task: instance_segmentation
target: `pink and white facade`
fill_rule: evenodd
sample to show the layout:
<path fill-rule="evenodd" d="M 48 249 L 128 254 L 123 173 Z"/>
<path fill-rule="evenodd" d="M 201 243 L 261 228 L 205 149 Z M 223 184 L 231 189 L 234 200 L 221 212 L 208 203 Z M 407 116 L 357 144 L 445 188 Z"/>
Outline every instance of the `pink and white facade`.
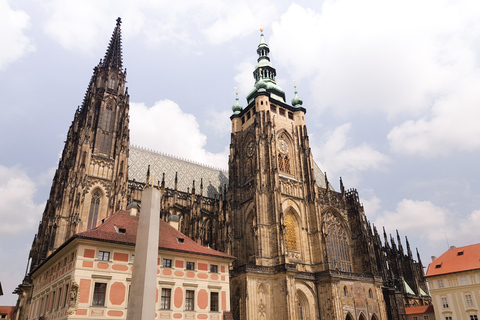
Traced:
<path fill-rule="evenodd" d="M 28 319 L 126 319 L 135 248 L 132 239 L 136 239 L 136 227 L 139 219 L 126 211 L 119 211 L 97 228 L 74 236 L 69 240 L 35 270 L 31 275 L 34 286 L 31 307 L 28 313 Z M 203 247 L 187 237 L 165 222 L 161 220 L 157 271 L 155 319 L 223 319 L 224 312 L 230 312 L 229 264 L 233 261 L 233 257 L 209 248 Z"/>

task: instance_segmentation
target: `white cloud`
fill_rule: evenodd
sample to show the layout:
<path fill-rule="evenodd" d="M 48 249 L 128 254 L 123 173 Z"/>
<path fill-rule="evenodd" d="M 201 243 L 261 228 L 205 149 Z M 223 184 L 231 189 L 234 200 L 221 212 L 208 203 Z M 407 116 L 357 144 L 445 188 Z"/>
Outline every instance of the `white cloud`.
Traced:
<path fill-rule="evenodd" d="M 255 70 L 255 66 L 251 61 L 255 61 L 253 57 L 249 59 L 244 61 L 237 65 L 236 68 L 238 72 L 234 77 L 234 80 L 237 86 L 238 91 L 240 97 L 246 97 L 253 88 L 255 81 L 253 77 L 253 71 Z M 244 101 L 240 101 L 244 108 L 246 106 L 243 105 Z"/>
<path fill-rule="evenodd" d="M 232 114 L 232 112 L 227 109 L 220 112 L 210 107 L 207 111 L 208 115 L 206 121 L 205 119 L 205 124 L 209 127 L 213 129 L 213 132 L 217 135 L 223 136 L 227 135 L 231 133 L 231 123 L 229 119 Z"/>
<path fill-rule="evenodd" d="M 195 1 L 197 0 L 173 1 L 139 0 L 140 1 L 114 0 L 97 1 L 93 0 L 73 0 L 69 1 L 51 0 L 44 5 L 50 17 L 44 28 L 45 32 L 66 48 L 88 52 L 98 44 L 100 40 L 96 34 L 106 34 L 113 29 L 115 19 L 120 16 L 128 28 L 123 28 L 126 36 L 141 35 L 145 37 L 146 43 L 156 45 L 168 42 L 180 42 L 185 46 L 203 40 L 207 41 L 212 44 L 217 45 L 254 32 L 264 18 L 270 19 L 276 15 L 276 9 L 269 0 L 261 1 L 250 0 L 246 1 L 227 3 L 217 0 Z"/>
<path fill-rule="evenodd" d="M 430 117 L 426 119 L 410 120 L 394 127 L 388 135 L 392 151 L 400 153 L 430 157 L 441 155 L 448 155 L 456 151 L 471 151 L 480 149 L 480 139 L 474 138 L 480 136 L 480 127 L 477 120 L 480 118 L 480 92 L 478 89 L 480 86 L 480 72 L 478 72 L 475 79 L 468 78 L 459 82 L 453 86 L 451 94 L 447 96 L 437 100 L 432 109 Z"/>
<path fill-rule="evenodd" d="M 381 201 L 378 197 L 374 196 L 373 195 L 370 199 L 366 199 L 362 197 L 361 201 L 364 208 L 365 213 L 367 216 L 369 220 L 370 220 L 377 216 L 378 211 L 381 209 Z"/>
<path fill-rule="evenodd" d="M 226 169 L 228 162 L 228 147 L 221 153 L 212 153 L 205 150 L 207 138 L 204 134 L 200 132 L 199 125 L 195 117 L 191 114 L 184 113 L 179 106 L 175 102 L 168 100 L 162 100 L 155 103 L 151 108 L 142 103 L 130 102 L 130 117 L 131 143 L 144 147 L 193 161 L 210 165 L 216 167 Z"/>
<path fill-rule="evenodd" d="M 398 203 L 395 211 L 385 211 L 377 216 L 375 224 L 378 228 L 384 226 L 387 234 L 395 234 L 395 230 L 399 230 L 400 234 L 407 235 L 409 239 L 414 241 L 410 243 L 421 248 L 420 252 L 425 255 L 429 252 L 433 255 L 439 255 L 448 249 L 448 245 L 454 245 L 458 247 L 478 243 L 478 236 L 474 231 L 480 229 L 480 210 L 473 211 L 470 215 L 463 217 L 452 212 L 446 208 L 437 206 L 429 201 L 418 201 L 409 199 L 405 199 Z"/>
<path fill-rule="evenodd" d="M 321 164 L 322 169 L 328 172 L 329 176 L 336 176 L 341 173 L 349 177 L 348 184 L 357 184 L 357 175 L 361 172 L 380 169 L 390 161 L 388 157 L 375 149 L 369 145 L 365 143 L 353 147 L 350 136 L 351 124 L 347 123 L 338 127 L 332 132 L 326 134 L 324 145 L 319 145 L 312 142 L 313 155 L 318 159 Z"/>
<path fill-rule="evenodd" d="M 33 200 L 36 190 L 36 184 L 22 169 L 15 167 L 10 168 L 0 165 L 0 202 L 2 205 L 0 208 L 0 237 L 13 236 L 34 232 L 43 211 L 45 204 L 36 204 Z"/>
<path fill-rule="evenodd" d="M 269 25 L 272 18 L 277 16 L 277 8 L 270 1 L 266 0 L 259 1 L 257 0 L 249 1 L 223 2 L 217 4 L 215 11 L 220 14 L 218 19 L 204 30 L 205 35 L 210 42 L 214 44 L 220 44 L 242 36 L 247 36 L 259 28 L 261 24 Z"/>
<path fill-rule="evenodd" d="M 458 224 L 458 228 L 459 229 L 455 228 L 449 237 L 455 242 L 451 243 L 458 246 L 464 246 L 479 243 L 479 238 L 476 230 L 480 230 L 480 210 L 475 210 L 469 215 L 464 219 L 460 220 Z M 457 228 L 456 224 L 453 225 Z"/>
<path fill-rule="evenodd" d="M 444 242 L 448 226 L 447 222 L 451 214 L 447 209 L 436 206 L 429 201 L 417 201 L 409 199 L 404 199 L 398 204 L 395 212 L 387 211 L 377 217 L 375 224 L 377 226 L 384 226 L 387 232 L 393 234 L 395 229 L 400 230 L 402 234 L 417 235 L 421 240 L 426 240 L 432 245 L 439 242 Z"/>
<path fill-rule="evenodd" d="M 0 43 L 2 47 L 0 51 L 0 70 L 4 69 L 9 64 L 15 61 L 27 53 L 35 49 L 30 40 L 24 33 L 24 30 L 30 26 L 30 18 L 28 14 L 20 10 L 13 10 L 8 3 L 8 0 L 0 0 Z"/>
<path fill-rule="evenodd" d="M 480 29 L 480 3 L 474 0 L 461 2 L 400 0 L 391 1 L 373 0 L 360 1 L 350 0 L 325 0 L 320 13 L 293 3 L 280 20 L 272 25 L 273 33 L 270 43 L 275 62 L 288 68 L 294 79 L 300 80 L 313 76 L 311 91 L 315 96 L 315 106 L 321 110 L 328 109 L 343 115 L 354 113 L 382 112 L 391 117 L 399 114 L 419 116 L 428 111 L 435 100 L 450 93 L 451 85 L 456 83 L 472 69 L 478 70 L 478 53 Z"/>
<path fill-rule="evenodd" d="M 79 50 L 85 52 L 89 52 L 98 45 L 105 46 L 104 37 L 98 37 L 98 35 L 109 35 L 113 30 L 117 17 L 121 16 L 124 22 L 128 21 L 128 28 L 123 28 L 122 31 L 127 36 L 136 34 L 140 31 L 144 24 L 144 17 L 135 4 L 130 1 L 111 1 L 77 0 L 68 1 L 56 0 L 51 0 L 43 5 L 49 15 L 49 18 L 44 26 L 45 33 L 50 36 L 64 47 L 71 50 Z"/>

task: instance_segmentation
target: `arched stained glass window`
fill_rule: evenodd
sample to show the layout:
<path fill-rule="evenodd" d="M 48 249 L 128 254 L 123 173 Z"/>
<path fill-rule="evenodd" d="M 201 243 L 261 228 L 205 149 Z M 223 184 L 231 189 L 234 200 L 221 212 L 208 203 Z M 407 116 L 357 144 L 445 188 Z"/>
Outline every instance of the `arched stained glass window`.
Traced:
<path fill-rule="evenodd" d="M 100 133 L 100 153 L 106 154 L 108 155 L 110 147 L 110 135 L 107 133 L 102 133 L 104 132 Z"/>
<path fill-rule="evenodd" d="M 287 213 L 285 217 L 285 230 L 286 228 L 285 236 L 285 240 L 286 248 L 289 250 L 298 250 L 297 239 L 297 235 L 295 219 L 294 220 L 293 214 L 289 213 Z"/>
<path fill-rule="evenodd" d="M 284 164 L 285 170 L 284 170 L 285 172 L 290 174 L 291 173 L 290 166 L 290 161 L 288 155 L 285 155 L 284 160 Z"/>
<path fill-rule="evenodd" d="M 100 128 L 105 131 L 110 132 L 112 128 L 113 107 L 113 106 L 114 105 L 110 104 L 104 109 L 103 114 L 101 121 L 102 120 L 100 124 Z"/>
<path fill-rule="evenodd" d="M 280 153 L 278 156 L 278 167 L 279 171 L 285 171 L 284 163 L 283 158 L 283 157 Z"/>
<path fill-rule="evenodd" d="M 93 195 L 92 197 L 88 222 L 87 230 L 89 230 L 96 227 L 96 223 L 98 218 L 98 214 L 100 203 L 100 193 L 97 189 Z"/>
<path fill-rule="evenodd" d="M 322 214 L 324 221 L 324 228 L 326 239 L 329 268 L 347 272 L 352 272 L 352 266 L 347 233 L 336 216 L 330 212 L 326 212 Z"/>

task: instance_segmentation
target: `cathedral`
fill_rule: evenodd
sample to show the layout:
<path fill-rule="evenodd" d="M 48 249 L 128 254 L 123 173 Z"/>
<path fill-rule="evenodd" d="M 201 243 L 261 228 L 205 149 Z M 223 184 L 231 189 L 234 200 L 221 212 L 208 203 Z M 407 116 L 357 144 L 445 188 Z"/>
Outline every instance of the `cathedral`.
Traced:
<path fill-rule="evenodd" d="M 258 59 L 253 75 L 255 84 L 247 96 L 246 106 L 242 107 L 237 97 L 230 118 L 232 130 L 227 172 L 131 145 L 129 139 L 129 96 L 122 59 L 121 22 L 119 18 L 104 57 L 95 68 L 82 104 L 75 112 L 42 218 L 29 255 L 29 269 L 32 273 L 44 260 L 75 234 L 97 228 L 112 214 L 133 204 L 141 207 L 141 193 L 147 181 L 156 180 L 162 192 L 160 217 L 166 221 L 171 214 L 179 216 L 179 230 L 198 243 L 236 257 L 230 269 L 231 314 L 235 320 L 258 319 L 282 319 L 395 320 L 406 319 L 406 308 L 432 304 L 418 251 L 414 258 L 407 238 L 405 250 L 399 235 L 388 237 L 383 229 L 382 235 L 368 221 L 356 190 L 345 188 L 341 180 L 338 192 L 313 160 L 305 120 L 307 111 L 297 93 L 289 104 L 283 90 L 275 83 L 276 71 L 270 59 L 270 50 L 262 32 L 257 49 Z M 28 274 L 18 288 L 17 319 L 26 319 L 33 285 Z"/>

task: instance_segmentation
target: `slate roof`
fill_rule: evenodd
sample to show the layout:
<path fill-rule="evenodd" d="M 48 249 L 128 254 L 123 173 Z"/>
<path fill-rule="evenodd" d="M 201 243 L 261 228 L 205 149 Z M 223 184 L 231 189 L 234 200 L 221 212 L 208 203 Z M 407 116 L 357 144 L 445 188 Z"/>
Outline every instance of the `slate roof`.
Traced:
<path fill-rule="evenodd" d="M 429 264 L 427 271 L 426 276 L 427 277 L 446 274 L 471 270 L 480 269 L 480 243 L 476 244 L 457 248 L 452 248 L 447 251 L 439 257 Z"/>
<path fill-rule="evenodd" d="M 417 314 L 421 314 L 434 313 L 434 310 L 433 305 L 424 305 L 422 306 L 406 307 L 405 310 L 407 315 Z"/>
<path fill-rule="evenodd" d="M 228 173 L 227 171 L 207 166 L 182 159 L 130 145 L 129 158 L 128 179 L 144 183 L 146 182 L 146 174 L 150 164 L 150 175 L 154 175 L 156 180 L 161 180 L 164 172 L 165 174 L 165 186 L 174 190 L 175 172 L 178 172 L 177 190 L 187 192 L 187 188 L 191 191 L 194 179 L 195 183 L 196 193 L 199 193 L 201 179 L 203 179 L 203 195 L 212 198 L 216 195 L 220 194 L 220 190 L 223 190 L 224 186 L 228 186 Z"/>
<path fill-rule="evenodd" d="M 73 237 L 77 238 L 94 240 L 131 245 L 135 245 L 136 240 L 139 217 L 130 215 L 129 211 L 119 210 L 111 216 L 103 223 L 99 226 L 95 228 L 78 234 Z M 160 227 L 159 238 L 159 249 L 181 252 L 211 256 L 229 259 L 235 259 L 234 257 L 218 251 L 202 246 L 177 230 L 164 221 L 160 219 L 159 229 Z M 118 232 L 119 229 L 125 229 L 124 233 Z M 183 243 L 178 240 L 183 238 Z"/>
<path fill-rule="evenodd" d="M 165 185 L 167 188 L 174 189 L 175 172 L 178 172 L 177 190 L 185 192 L 192 189 L 193 181 L 195 182 L 196 193 L 199 193 L 201 179 L 203 179 L 203 195 L 207 197 L 213 198 L 221 192 L 228 183 L 228 171 L 189 161 L 165 154 L 130 145 L 129 158 L 128 179 L 143 183 L 146 183 L 146 174 L 150 164 L 150 176 L 154 175 L 156 180 L 161 180 L 164 172 L 165 174 Z M 325 175 L 315 162 L 313 162 L 314 174 L 317 185 L 322 188 L 325 188 Z M 330 191 L 334 189 L 329 182 L 329 184 Z"/>

